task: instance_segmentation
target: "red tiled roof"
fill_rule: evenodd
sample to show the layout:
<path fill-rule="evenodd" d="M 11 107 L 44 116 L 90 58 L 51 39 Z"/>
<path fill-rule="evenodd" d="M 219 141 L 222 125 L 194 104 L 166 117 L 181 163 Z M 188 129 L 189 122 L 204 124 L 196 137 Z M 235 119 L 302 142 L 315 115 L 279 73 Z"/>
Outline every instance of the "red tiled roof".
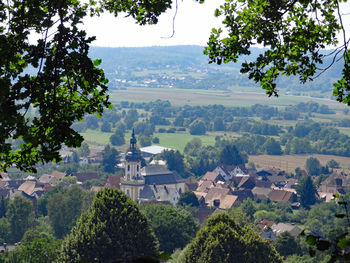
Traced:
<path fill-rule="evenodd" d="M 109 186 L 118 187 L 116 188 L 120 189 L 121 176 L 109 176 L 106 181 L 104 185 L 105 186 Z"/>
<path fill-rule="evenodd" d="M 219 173 L 213 172 L 207 172 L 201 179 L 201 180 L 206 181 L 215 181 L 219 175 Z"/>

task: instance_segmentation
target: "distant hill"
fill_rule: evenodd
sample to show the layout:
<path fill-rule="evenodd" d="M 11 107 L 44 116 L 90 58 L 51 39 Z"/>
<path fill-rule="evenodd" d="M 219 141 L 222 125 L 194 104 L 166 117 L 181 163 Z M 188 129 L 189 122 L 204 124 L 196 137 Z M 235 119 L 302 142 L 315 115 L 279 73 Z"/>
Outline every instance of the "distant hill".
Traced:
<path fill-rule="evenodd" d="M 246 75 L 241 75 L 239 71 L 242 60 L 255 59 L 262 50 L 257 48 L 252 50 L 252 55 L 244 58 L 236 64 L 232 63 L 220 65 L 208 64 L 208 59 L 203 53 L 204 47 L 198 46 L 153 46 L 155 47 L 121 48 L 91 47 L 90 54 L 91 58 L 98 58 L 102 59 L 102 67 L 110 80 L 110 84 L 111 88 L 126 88 L 130 86 L 165 88 L 186 88 L 213 89 L 227 89 L 233 86 L 258 86 L 254 82 L 250 81 Z M 332 92 L 332 85 L 340 76 L 342 65 L 338 63 L 320 76 L 314 81 L 304 84 L 300 84 L 298 77 L 290 77 L 292 78 L 281 77 L 278 81 L 278 88 L 281 92 L 296 95 L 308 95 L 320 97 L 330 97 Z M 329 65 L 330 60 L 324 64 Z"/>

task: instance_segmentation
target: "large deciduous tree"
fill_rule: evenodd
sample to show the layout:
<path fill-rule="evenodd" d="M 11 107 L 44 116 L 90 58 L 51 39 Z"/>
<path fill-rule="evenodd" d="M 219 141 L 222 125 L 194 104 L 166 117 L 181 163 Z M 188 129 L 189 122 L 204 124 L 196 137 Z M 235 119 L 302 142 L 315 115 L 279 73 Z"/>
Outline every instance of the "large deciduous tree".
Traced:
<path fill-rule="evenodd" d="M 273 263 L 282 262 L 281 258 L 273 247 L 268 242 L 264 240 L 248 226 L 244 227 L 239 226 L 230 216 L 224 213 L 221 213 L 213 216 L 209 219 L 203 228 L 199 230 L 196 236 L 185 250 L 185 263 L 196 263 L 203 262 L 207 263 L 216 262 L 227 263 L 231 262 L 262 263 L 268 262 Z"/>
<path fill-rule="evenodd" d="M 74 121 L 81 120 L 87 114 L 102 114 L 104 107 L 109 107 L 107 91 L 107 81 L 103 71 L 99 68 L 100 60 L 92 61 L 88 55 L 90 45 L 95 37 L 88 37 L 82 26 L 83 18 L 88 15 L 98 15 L 105 11 L 111 12 L 116 16 L 122 11 L 136 20 L 141 25 L 154 23 L 158 21 L 157 17 L 171 6 L 171 0 L 159 1 L 133 1 L 129 0 L 115 1 L 88 1 L 60 0 L 27 1 L 9 0 L 0 3 L 0 82 L 1 89 L 0 96 L 0 160 L 1 168 L 5 169 L 14 164 L 22 170 L 35 170 L 34 165 L 39 162 L 60 161 L 59 153 L 62 143 L 74 147 L 79 146 L 84 138 L 71 128 Z M 15 140 L 20 139 L 21 143 L 19 149 L 13 150 L 9 139 Z"/>
<path fill-rule="evenodd" d="M 253 46 L 262 46 L 266 48 L 255 58 L 245 60 L 241 66 L 241 73 L 247 73 L 249 78 L 259 83 L 269 96 L 278 94 L 276 80 L 279 75 L 290 76 L 297 75 L 302 83 L 312 80 L 340 59 L 344 65 L 341 78 L 334 83 L 333 95 L 340 101 L 350 105 L 350 51 L 348 50 L 349 38 L 346 34 L 345 24 L 343 20 L 344 16 L 340 6 L 342 0 L 301 1 L 297 0 L 290 1 L 284 0 L 279 1 L 265 0 L 258 1 L 242 0 L 227 0 L 216 12 L 217 17 L 223 16 L 223 24 L 227 30 L 213 29 L 205 53 L 209 55 L 209 62 L 219 63 L 237 62 L 239 57 L 251 55 Z M 334 46 L 335 50 L 327 52 L 323 50 L 328 46 Z M 327 57 L 331 58 L 329 64 L 323 64 Z"/>
<path fill-rule="evenodd" d="M 155 256 L 158 251 L 158 242 L 144 214 L 140 212 L 135 203 L 123 193 L 117 189 L 107 187 L 97 193 L 89 210 L 81 216 L 70 234 L 64 240 L 59 258 L 59 262 L 108 262 L 125 261 L 147 256 Z"/>
<path fill-rule="evenodd" d="M 309 157 L 306 161 L 305 165 L 305 169 L 306 169 L 309 175 L 314 175 L 316 176 L 320 174 L 322 168 L 319 160 L 315 157 Z"/>
<path fill-rule="evenodd" d="M 85 193 L 79 186 L 75 185 L 67 190 L 65 189 L 52 194 L 48 199 L 47 204 L 47 210 L 50 222 L 53 229 L 54 233 L 57 238 L 64 238 L 66 234 L 68 234 L 71 229 L 75 224 L 80 215 L 81 215 L 84 203 L 84 197 Z"/>
<path fill-rule="evenodd" d="M 10 239 L 13 242 L 17 242 L 21 240 L 23 235 L 28 229 L 34 225 L 34 216 L 33 205 L 31 201 L 21 196 L 15 196 L 15 198 L 9 202 L 8 207 L 6 214 L 6 218 L 7 218 L 10 226 L 10 230 L 11 234 Z"/>
<path fill-rule="evenodd" d="M 102 153 L 102 157 L 103 157 L 101 165 L 102 166 L 104 171 L 108 173 L 113 173 L 115 172 L 117 168 L 116 166 L 118 163 L 120 158 L 119 153 L 116 149 L 111 147 L 108 144 L 104 149 Z"/>
<path fill-rule="evenodd" d="M 226 165 L 238 165 L 246 163 L 247 161 L 240 153 L 234 145 L 225 145 L 219 153 L 219 162 Z"/>
<path fill-rule="evenodd" d="M 199 229 L 199 225 L 197 221 L 190 212 L 182 208 L 175 208 L 171 206 L 160 204 L 145 204 L 142 208 L 150 222 L 150 224 L 155 234 L 159 241 L 160 245 L 160 250 L 166 252 L 171 253 L 177 248 L 183 249 L 191 240 L 195 235 L 198 229 Z"/>

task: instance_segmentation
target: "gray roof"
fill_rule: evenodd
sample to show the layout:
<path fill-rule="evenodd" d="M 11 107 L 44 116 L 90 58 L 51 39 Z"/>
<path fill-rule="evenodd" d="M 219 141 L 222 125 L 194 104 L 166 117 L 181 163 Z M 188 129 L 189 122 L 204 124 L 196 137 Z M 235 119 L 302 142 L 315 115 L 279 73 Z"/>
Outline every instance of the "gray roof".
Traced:
<path fill-rule="evenodd" d="M 140 192 L 139 198 L 142 199 L 150 199 L 155 198 L 154 192 L 153 191 L 151 187 L 152 186 L 146 185 L 145 185 L 143 189 Z"/>
<path fill-rule="evenodd" d="M 169 171 L 168 169 L 163 166 L 147 166 L 142 169 L 141 174 L 144 176 L 146 185 L 151 185 L 170 184 L 174 184 L 182 182 L 184 182 L 184 179 L 179 176 L 177 172 L 173 171 Z"/>
<path fill-rule="evenodd" d="M 157 175 L 172 174 L 172 171 L 168 170 L 166 167 L 159 165 L 156 165 L 152 166 L 147 166 L 142 168 L 141 173 L 144 176 L 153 175 Z"/>

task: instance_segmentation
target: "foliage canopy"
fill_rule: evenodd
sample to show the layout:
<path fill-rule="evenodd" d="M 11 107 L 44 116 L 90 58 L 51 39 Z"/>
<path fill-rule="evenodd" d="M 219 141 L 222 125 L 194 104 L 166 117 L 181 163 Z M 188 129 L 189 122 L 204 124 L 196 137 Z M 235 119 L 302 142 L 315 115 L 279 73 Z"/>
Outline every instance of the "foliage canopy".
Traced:
<path fill-rule="evenodd" d="M 112 13 L 116 16 L 122 11 L 136 20 L 140 25 L 156 23 L 160 14 L 170 7 L 172 0 L 158 1 L 132 1 L 128 0 L 116 1 L 92 1 L 84 2 L 69 0 L 55 1 L 51 0 L 37 1 L 23 1 L 13 0 L 0 3 L 0 82 L 1 86 L 0 103 L 0 163 L 3 170 L 14 164 L 20 169 L 35 171 L 34 165 L 39 162 L 60 161 L 59 150 L 63 143 L 70 147 L 79 147 L 84 138 L 71 128 L 74 121 L 81 120 L 85 114 L 102 114 L 104 107 L 110 107 L 107 92 L 107 80 L 102 69 L 98 68 L 101 60 L 92 61 L 88 55 L 90 45 L 95 37 L 88 37 L 81 25 L 84 17 L 88 15 L 98 15 L 105 11 Z M 12 149 L 10 140 L 21 140 L 20 147 L 16 149 Z"/>
<path fill-rule="evenodd" d="M 276 251 L 267 241 L 263 241 L 261 237 L 248 227 L 240 227 L 231 217 L 224 213 L 221 213 L 213 216 L 209 219 L 204 227 L 198 231 L 197 236 L 192 241 L 185 251 L 185 263 L 204 262 L 208 263 L 215 262 L 248 262 L 283 262 Z"/>
<path fill-rule="evenodd" d="M 139 210 L 135 203 L 122 192 L 115 188 L 107 187 L 97 193 L 90 208 L 79 219 L 69 235 L 64 240 L 59 258 L 59 262 L 112 262 L 120 260 L 124 261 L 146 256 L 156 256 L 158 249 L 158 242 L 145 216 Z"/>

